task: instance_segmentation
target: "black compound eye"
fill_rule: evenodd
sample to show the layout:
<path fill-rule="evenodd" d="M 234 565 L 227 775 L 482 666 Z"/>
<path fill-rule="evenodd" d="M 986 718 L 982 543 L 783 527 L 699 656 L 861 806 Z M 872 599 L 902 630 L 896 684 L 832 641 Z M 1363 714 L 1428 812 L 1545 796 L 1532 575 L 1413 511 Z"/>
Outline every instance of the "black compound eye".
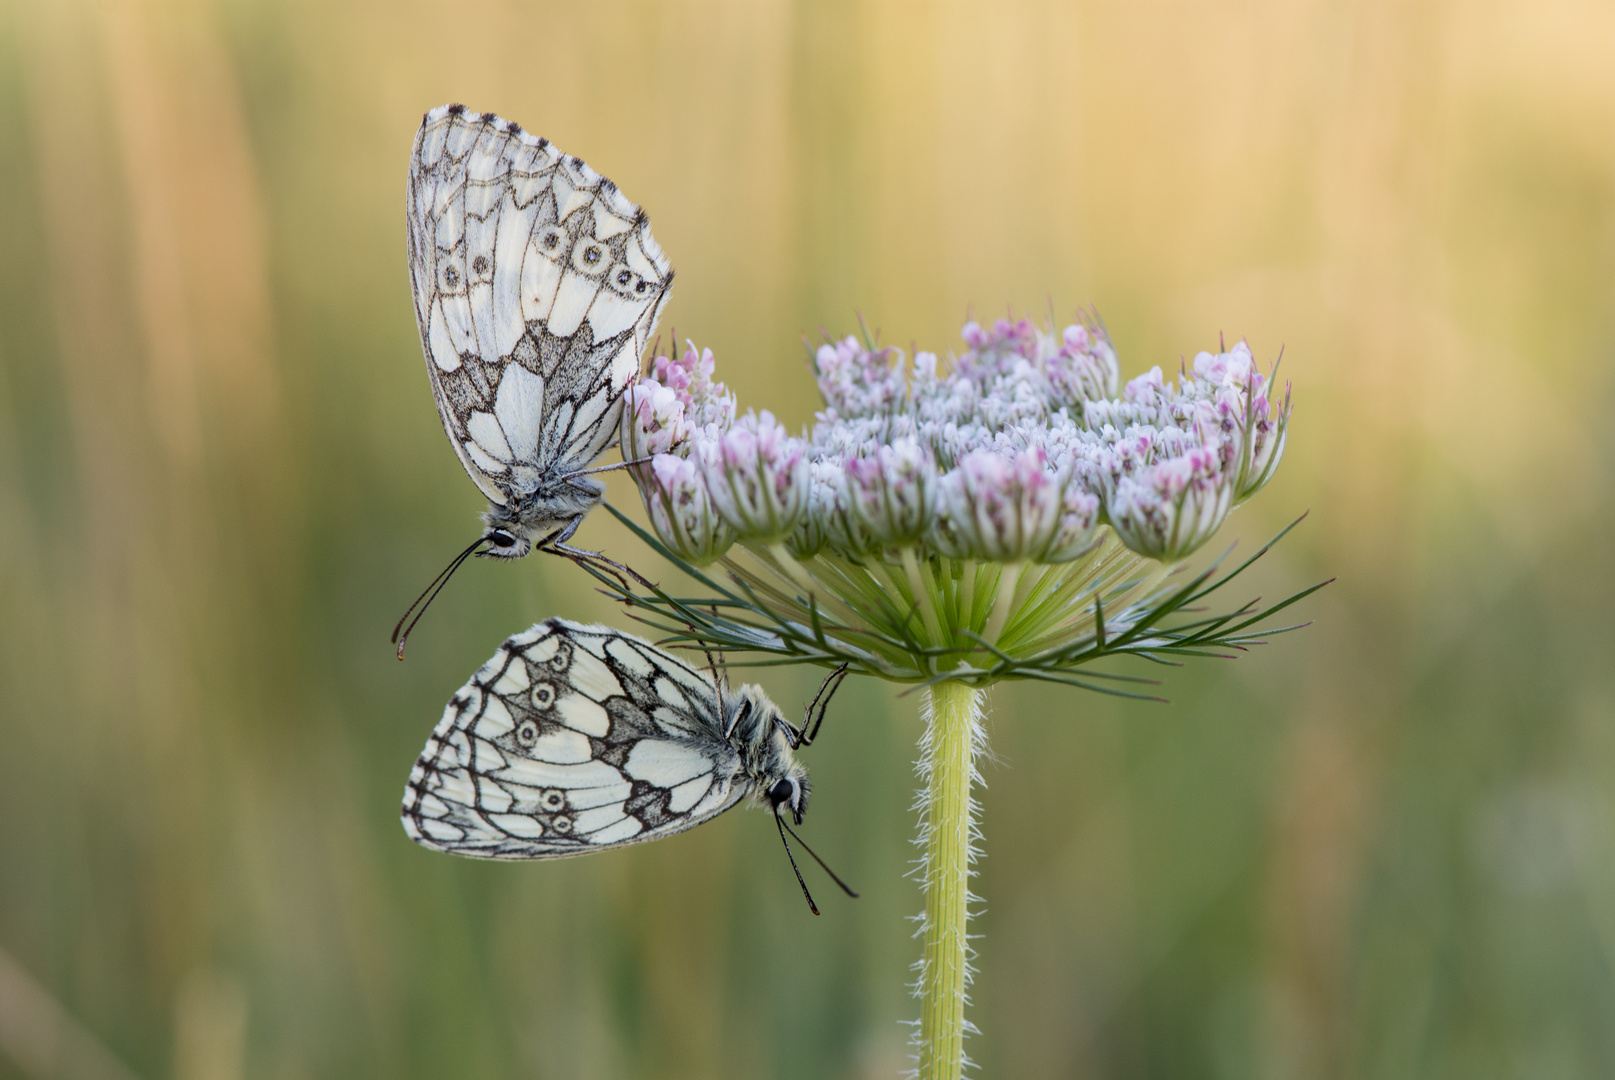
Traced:
<path fill-rule="evenodd" d="M 514 535 L 502 529 L 494 529 L 488 535 L 489 540 L 496 548 L 507 549 L 515 546 L 517 541 Z"/>
<path fill-rule="evenodd" d="M 525 720 L 516 728 L 516 738 L 519 744 L 525 747 L 531 747 L 536 744 L 539 736 L 538 726 L 531 720 Z"/>
<path fill-rule="evenodd" d="M 772 806 L 776 809 L 783 805 L 791 805 L 795 792 L 795 785 L 788 779 L 778 781 L 769 791 L 768 797 Z"/>

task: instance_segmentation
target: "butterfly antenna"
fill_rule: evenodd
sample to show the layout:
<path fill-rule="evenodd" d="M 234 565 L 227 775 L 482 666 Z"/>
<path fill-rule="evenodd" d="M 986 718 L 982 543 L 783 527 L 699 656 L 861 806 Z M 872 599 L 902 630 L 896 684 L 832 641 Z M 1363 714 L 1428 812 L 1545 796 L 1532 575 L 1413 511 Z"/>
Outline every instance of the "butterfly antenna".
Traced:
<path fill-rule="evenodd" d="M 783 818 L 776 813 L 776 819 L 782 829 L 789 833 L 847 895 L 853 898 L 858 898 L 860 894 L 849 886 L 836 874 L 828 866 L 794 830 L 784 823 Z"/>
<path fill-rule="evenodd" d="M 848 672 L 849 666 L 844 663 L 829 675 L 825 680 L 804 714 L 804 722 L 802 730 L 801 745 L 810 745 L 816 736 L 825 716 L 830 701 Z M 815 709 L 818 715 L 815 720 Z"/>
<path fill-rule="evenodd" d="M 785 827 L 782 819 L 776 811 L 775 817 L 782 843 L 786 851 L 789 861 L 812 913 L 817 916 L 820 912 L 815 903 L 796 864 L 790 845 L 785 836 Z"/>
<path fill-rule="evenodd" d="M 487 537 L 480 537 L 455 557 L 445 569 L 441 571 L 406 610 L 394 628 L 390 640 L 397 645 L 397 657 L 402 662 L 408 637 L 431 603 L 441 591 L 455 571 L 485 543 Z"/>

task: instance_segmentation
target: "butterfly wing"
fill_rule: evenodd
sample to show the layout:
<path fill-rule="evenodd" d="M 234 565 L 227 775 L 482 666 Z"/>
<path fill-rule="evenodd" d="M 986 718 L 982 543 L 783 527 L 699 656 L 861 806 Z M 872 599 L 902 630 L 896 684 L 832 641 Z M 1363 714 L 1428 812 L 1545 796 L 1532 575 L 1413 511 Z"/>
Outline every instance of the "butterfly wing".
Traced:
<path fill-rule="evenodd" d="M 604 627 L 552 619 L 508 640 L 453 698 L 411 773 L 402 809 L 404 827 L 414 841 L 445 852 L 482 858 L 519 859 L 569 856 L 670 835 L 714 817 L 739 801 L 749 790 L 739 755 L 722 736 L 718 691 L 712 678 L 639 638 Z"/>
<path fill-rule="evenodd" d="M 488 498 L 501 505 L 592 462 L 614 438 L 623 391 L 638 373 L 640 357 L 670 293 L 672 271 L 639 207 L 584 163 L 508 121 L 449 104 L 426 114 L 411 151 L 407 212 L 409 261 L 416 318 L 441 419 L 463 466 Z"/>

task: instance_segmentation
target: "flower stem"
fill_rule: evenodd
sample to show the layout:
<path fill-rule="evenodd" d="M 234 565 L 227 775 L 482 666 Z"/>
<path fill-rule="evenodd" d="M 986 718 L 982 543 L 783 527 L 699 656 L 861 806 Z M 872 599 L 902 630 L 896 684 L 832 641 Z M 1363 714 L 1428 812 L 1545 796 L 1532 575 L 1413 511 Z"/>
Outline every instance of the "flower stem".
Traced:
<path fill-rule="evenodd" d="M 806 596 L 813 596 L 815 591 L 812 579 L 782 543 L 767 544 L 767 549 L 779 565 L 783 567 L 792 581 L 805 591 Z"/>
<path fill-rule="evenodd" d="M 996 643 L 1007 621 L 1011 611 L 1013 598 L 1018 588 L 1024 564 L 1017 562 L 1001 564 L 996 597 L 993 609 L 984 629 L 983 638 L 990 643 Z"/>
<path fill-rule="evenodd" d="M 919 766 L 924 783 L 921 835 L 925 905 L 923 932 L 924 949 L 917 989 L 921 1010 L 918 1037 L 918 1080 L 959 1080 L 963 1070 L 964 1008 L 969 975 L 968 956 L 969 880 L 975 807 L 971 794 L 976 755 L 984 749 L 985 735 L 981 722 L 983 690 L 950 680 L 930 687 L 922 712 L 926 725 Z"/>
<path fill-rule="evenodd" d="M 924 626 L 934 645 L 945 645 L 950 643 L 944 638 L 937 614 L 933 592 L 922 578 L 913 546 L 904 546 L 900 551 L 900 557 L 916 604 L 919 608 Z"/>

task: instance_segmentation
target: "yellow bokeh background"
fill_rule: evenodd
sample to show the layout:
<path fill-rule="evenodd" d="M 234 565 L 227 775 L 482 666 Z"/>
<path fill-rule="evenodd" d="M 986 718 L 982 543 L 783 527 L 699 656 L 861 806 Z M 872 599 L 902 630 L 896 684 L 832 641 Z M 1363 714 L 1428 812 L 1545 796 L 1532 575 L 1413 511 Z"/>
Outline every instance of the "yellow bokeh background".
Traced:
<path fill-rule="evenodd" d="M 1294 383 L 1298 406 L 1281 474 L 1218 537 L 1247 552 L 1304 510 L 1311 512 L 1231 601 L 1339 578 L 1298 612 L 1313 624 L 1239 658 L 1162 671 L 1166 707 L 1027 685 L 992 691 L 972 1055 L 988 1077 L 1604 1077 L 1615 1073 L 1615 439 L 1615 8 L 1588 0 L 1273 0 L 1243 3 L 367 3 L 360 0 L 6 0 L 0 7 L 0 1049 L 0 1077 L 888 1077 L 904 1067 L 917 888 L 909 878 L 916 699 L 853 680 L 806 759 L 816 782 L 808 838 L 865 896 L 850 902 L 813 876 L 824 917 L 809 916 L 764 816 L 743 811 L 659 844 L 559 863 L 488 866 L 415 849 L 395 817 L 406 774 L 446 699 L 506 636 L 547 615 L 623 621 L 581 572 L 556 558 L 467 567 L 425 620 L 400 666 L 386 637 L 403 604 L 475 531 L 479 499 L 442 440 L 423 373 L 403 255 L 404 164 L 422 111 L 449 100 L 499 112 L 589 161 L 645 207 L 678 275 L 662 330 L 710 347 L 741 402 L 805 425 L 817 402 L 800 341 L 870 323 L 887 342 L 947 352 L 965 318 L 1098 307 L 1129 376 L 1241 336 Z M 819 676 L 774 668 L 759 679 L 793 713 Z M 580 541 L 633 561 L 634 538 L 596 513 Z M 610 498 L 638 512 L 632 486 L 616 477 Z"/>

